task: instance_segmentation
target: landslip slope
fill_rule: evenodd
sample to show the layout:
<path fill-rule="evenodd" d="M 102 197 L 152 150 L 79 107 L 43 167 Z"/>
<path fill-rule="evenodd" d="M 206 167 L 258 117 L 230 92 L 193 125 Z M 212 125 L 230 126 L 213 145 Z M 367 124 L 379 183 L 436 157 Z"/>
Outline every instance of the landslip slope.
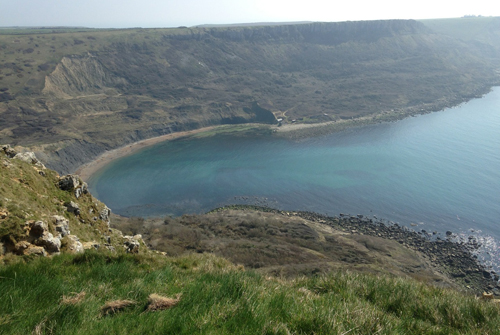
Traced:
<path fill-rule="evenodd" d="M 478 245 L 474 238 L 465 243 L 455 243 L 451 235 L 446 237 L 419 232 L 397 225 L 388 225 L 380 221 L 362 215 L 352 216 L 329 217 L 309 212 L 285 212 L 262 207 L 242 206 L 228 206 L 203 215 L 185 215 L 177 218 L 151 219 L 114 217 L 111 225 L 129 235 L 141 234 L 146 244 L 152 248 L 174 256 L 179 256 L 191 253 L 211 253 L 262 273 L 286 278 L 304 275 L 318 275 L 335 271 L 351 271 L 368 274 L 385 275 L 414 279 L 435 286 L 453 288 L 470 292 L 493 292 L 500 295 L 497 275 L 479 264 L 474 255 Z"/>

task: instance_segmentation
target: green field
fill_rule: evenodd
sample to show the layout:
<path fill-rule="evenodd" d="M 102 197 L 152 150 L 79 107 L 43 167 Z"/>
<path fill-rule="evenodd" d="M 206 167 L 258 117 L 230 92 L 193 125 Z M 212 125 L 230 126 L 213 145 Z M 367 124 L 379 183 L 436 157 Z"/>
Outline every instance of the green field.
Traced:
<path fill-rule="evenodd" d="M 348 273 L 336 273 L 308 278 L 303 277 L 290 280 L 268 277 L 233 266 L 223 259 L 207 255 L 194 255 L 177 258 L 167 258 L 163 256 L 117 256 L 88 252 L 78 256 L 63 256 L 0 267 L 0 333 L 9 334 L 209 334 L 497 334 L 500 324 L 499 308 L 496 304 L 452 291 L 435 288 L 409 280 Z M 149 295 L 154 293 L 167 297 L 180 297 L 178 304 L 167 310 L 151 312 L 147 310 Z M 130 300 L 131 306 L 112 312 L 103 311 L 104 304 L 117 300 Z"/>

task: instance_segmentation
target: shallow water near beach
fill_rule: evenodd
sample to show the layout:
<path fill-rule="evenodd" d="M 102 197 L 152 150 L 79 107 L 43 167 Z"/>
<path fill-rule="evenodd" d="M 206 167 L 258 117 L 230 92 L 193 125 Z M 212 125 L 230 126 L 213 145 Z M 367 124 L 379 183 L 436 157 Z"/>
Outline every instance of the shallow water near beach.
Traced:
<path fill-rule="evenodd" d="M 400 223 L 416 230 L 465 233 L 479 234 L 496 262 L 498 251 L 495 240 L 500 240 L 500 88 L 496 88 L 490 93 L 456 108 L 410 118 L 397 122 L 373 125 L 300 141 L 291 141 L 270 136 L 250 137 L 221 135 L 205 138 L 180 139 L 161 143 L 115 161 L 93 175 L 89 181 L 91 191 L 116 213 L 127 216 L 159 216 L 206 212 L 215 207 L 227 204 L 258 204 L 286 210 L 305 210 L 331 215 L 345 213 L 372 216 Z"/>

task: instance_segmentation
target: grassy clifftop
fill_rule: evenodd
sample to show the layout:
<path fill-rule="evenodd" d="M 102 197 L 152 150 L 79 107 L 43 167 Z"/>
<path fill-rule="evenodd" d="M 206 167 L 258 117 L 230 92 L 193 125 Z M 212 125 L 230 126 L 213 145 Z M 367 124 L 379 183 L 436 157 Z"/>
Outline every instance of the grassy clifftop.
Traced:
<path fill-rule="evenodd" d="M 80 253 L 87 249 L 102 249 L 113 250 L 120 253 L 126 252 L 126 244 L 133 241 L 126 238 L 120 232 L 109 227 L 109 209 L 102 203 L 86 191 L 86 185 L 76 176 L 61 177 L 54 171 L 46 168 L 36 161 L 36 157 L 30 156 L 26 159 L 23 153 L 16 154 L 12 148 L 3 146 L 6 150 L 0 149 L 0 263 L 13 261 L 19 256 L 29 259 L 39 256 L 50 256 L 61 252 Z M 138 244 L 134 244 L 140 249 L 140 239 L 136 239 Z"/>
<path fill-rule="evenodd" d="M 440 289 L 407 279 L 342 272 L 312 277 L 301 277 L 290 280 L 266 276 L 234 266 L 223 259 L 207 255 L 193 255 L 176 258 L 168 258 L 157 256 L 116 256 L 89 252 L 79 256 L 61 256 L 0 268 L 0 297 L 4 303 L 0 304 L 0 334 L 24 334 L 32 332 L 36 334 L 232 334 L 496 334 L 500 323 L 499 306 L 493 302 L 478 300 L 472 296 L 465 296 L 455 291 Z M 169 309 L 152 311 L 148 302 L 152 293 L 170 300 Z"/>

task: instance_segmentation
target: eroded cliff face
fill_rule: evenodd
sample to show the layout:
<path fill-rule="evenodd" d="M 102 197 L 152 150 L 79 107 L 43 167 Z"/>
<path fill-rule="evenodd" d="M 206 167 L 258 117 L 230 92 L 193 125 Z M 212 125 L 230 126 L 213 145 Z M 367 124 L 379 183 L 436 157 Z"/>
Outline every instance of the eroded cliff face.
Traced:
<path fill-rule="evenodd" d="M 278 116 L 285 122 L 320 122 L 375 116 L 390 110 L 403 115 L 423 111 L 438 110 L 482 94 L 499 81 L 492 49 L 486 57 L 475 45 L 432 32 L 419 22 L 408 20 L 320 23 L 266 27 L 162 29 L 136 29 L 117 31 L 96 31 L 67 35 L 47 34 L 37 38 L 0 36 L 0 47 L 6 55 L 14 55 L 11 63 L 0 63 L 0 138 L 2 142 L 31 147 L 47 165 L 61 173 L 71 172 L 104 151 L 150 137 L 212 125 L 254 122 L 275 123 Z M 60 55 L 60 62 L 52 62 L 56 55 Z"/>
<path fill-rule="evenodd" d="M 115 75 L 106 70 L 97 57 L 89 54 L 85 56 L 78 56 L 64 57 L 58 64 L 53 72 L 45 78 L 45 85 L 42 91 L 43 94 L 52 98 L 68 99 L 71 98 L 99 94 L 110 94 L 109 90 L 113 90 L 117 85 L 126 85 L 126 80 Z"/>
<path fill-rule="evenodd" d="M 164 35 L 164 38 L 174 40 L 206 40 L 212 37 L 228 41 L 239 42 L 246 41 L 267 43 L 272 41 L 291 42 L 304 42 L 328 45 L 334 45 L 343 43 L 354 40 L 368 42 L 375 42 L 381 38 L 393 37 L 398 35 L 419 33 L 430 31 L 421 23 L 414 20 L 379 20 L 373 21 L 331 22 L 320 22 L 296 24 L 286 24 L 280 25 L 239 27 L 235 26 L 222 28 L 201 27 L 201 29 L 185 29 L 177 34 Z"/>

